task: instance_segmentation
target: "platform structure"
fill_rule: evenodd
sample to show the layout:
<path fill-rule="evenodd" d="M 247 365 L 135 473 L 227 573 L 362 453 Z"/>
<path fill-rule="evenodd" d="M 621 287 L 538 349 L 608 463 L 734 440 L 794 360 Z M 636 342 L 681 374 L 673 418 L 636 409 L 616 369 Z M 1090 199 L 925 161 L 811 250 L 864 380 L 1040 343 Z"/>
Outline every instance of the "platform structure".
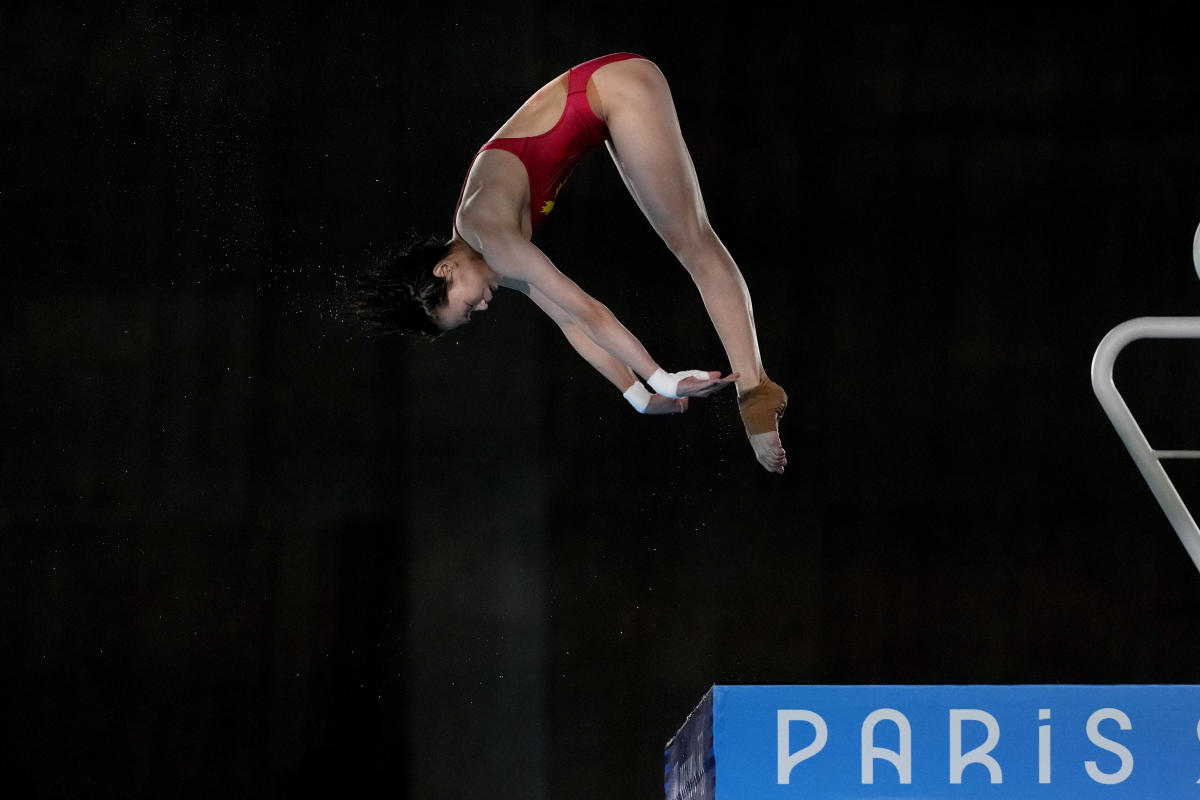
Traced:
<path fill-rule="evenodd" d="M 1199 450 L 1157 449 L 1151 446 L 1117 388 L 1113 376 L 1116 358 L 1127 344 L 1140 339 L 1200 339 L 1200 317 L 1142 317 L 1129 320 L 1115 327 L 1101 340 L 1093 357 L 1091 371 L 1093 389 L 1101 405 L 1196 567 L 1200 571 L 1200 530 L 1174 485 L 1163 464 L 1164 460 L 1200 458 Z M 1200 227 L 1195 240 L 1200 244 Z"/>
<path fill-rule="evenodd" d="M 1003 798 L 1130 798 L 1164 800 L 1200 797 L 1200 685 L 714 685 L 665 748 L 665 800 L 733 800 L 897 798 L 996 800 Z"/>

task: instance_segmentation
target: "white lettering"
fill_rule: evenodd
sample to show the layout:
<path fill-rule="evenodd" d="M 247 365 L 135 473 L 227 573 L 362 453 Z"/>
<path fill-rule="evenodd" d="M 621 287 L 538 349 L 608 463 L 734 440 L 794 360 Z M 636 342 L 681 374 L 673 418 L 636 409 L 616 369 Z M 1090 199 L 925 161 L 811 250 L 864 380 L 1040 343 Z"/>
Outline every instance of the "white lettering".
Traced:
<path fill-rule="evenodd" d="M 900 784 L 912 784 L 912 771 L 911 762 L 912 738 L 910 722 L 902 713 L 894 709 L 877 709 L 865 718 L 861 732 L 861 784 L 873 784 L 874 780 L 873 764 L 876 759 L 882 759 L 896 766 Z M 874 731 L 877 724 L 884 720 L 889 720 L 898 727 L 898 752 L 874 746 Z"/>
<path fill-rule="evenodd" d="M 955 784 L 962 784 L 962 774 L 966 766 L 972 763 L 982 764 L 988 769 L 991 784 L 1002 784 L 1002 771 L 997 761 L 988 754 L 998 743 L 1000 734 L 999 724 L 991 714 L 978 709 L 950 709 L 950 783 Z M 962 722 L 967 720 L 983 723 L 987 730 L 987 736 L 983 744 L 963 755 L 962 750 Z"/>
<path fill-rule="evenodd" d="M 819 752 L 825 746 L 828 736 L 826 723 L 818 714 L 807 710 L 790 710 L 778 709 L 777 714 L 777 782 L 781 785 L 789 784 L 791 772 L 795 766 Z M 814 726 L 814 739 L 810 744 L 795 753 L 791 753 L 790 734 L 790 724 L 796 721 L 806 722 Z"/>
<path fill-rule="evenodd" d="M 1104 720 L 1117 720 L 1120 729 L 1127 731 L 1132 729 L 1131 721 L 1125 713 L 1116 708 L 1106 708 L 1095 711 L 1089 718 L 1086 725 L 1087 736 L 1093 744 L 1118 756 L 1122 764 L 1116 773 L 1102 773 L 1094 760 L 1085 761 L 1085 768 L 1088 774 L 1095 782 L 1106 785 L 1117 784 L 1127 779 L 1132 772 L 1134 764 L 1132 753 L 1124 746 L 1104 736 L 1099 733 L 1099 723 Z"/>
<path fill-rule="evenodd" d="M 1039 725 L 1039 784 L 1051 784 L 1051 753 L 1050 724 Z M 1051 719 L 1051 709 L 1039 709 L 1039 720 L 1043 721 Z"/>

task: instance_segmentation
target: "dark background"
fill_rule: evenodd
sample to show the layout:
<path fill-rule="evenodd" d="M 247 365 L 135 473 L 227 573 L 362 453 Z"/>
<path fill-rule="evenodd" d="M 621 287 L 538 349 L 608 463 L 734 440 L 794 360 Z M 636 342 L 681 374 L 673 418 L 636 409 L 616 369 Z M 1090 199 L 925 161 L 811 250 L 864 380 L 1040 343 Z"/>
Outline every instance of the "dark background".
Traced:
<path fill-rule="evenodd" d="M 273 2 L 245 8 L 168 3 L 25 4 L 0 19 L 0 187 L 6 287 L 1 293 L 0 601 L 3 783 L 17 796 L 290 797 L 343 791 L 423 798 L 658 798 L 662 747 L 711 683 L 1196 682 L 1200 665 L 1200 578 L 1092 395 L 1088 370 L 1094 347 L 1113 325 L 1139 315 L 1196 314 L 1200 288 L 1188 254 L 1200 211 L 1195 30 L 1179 6 L 1094 5 L 1086 15 L 1022 5 L 965 14 L 844 4 L 837 10 L 552 3 L 309 5 Z M 470 156 L 531 91 L 575 63 L 620 49 L 652 56 L 668 76 L 714 223 L 751 284 L 767 370 L 789 390 L 786 477 L 761 472 L 744 440 L 731 391 L 674 418 L 639 418 L 523 298 L 503 296 L 476 323 L 432 346 L 364 337 L 338 316 L 334 278 L 410 227 L 444 233 Z M 723 367 L 723 356 L 690 281 L 640 217 L 603 152 L 574 175 L 539 243 L 564 271 L 610 305 L 668 369 Z M 1197 347 L 1164 342 L 1133 344 L 1118 363 L 1118 381 L 1155 445 L 1196 448 Z M 1186 499 L 1200 471 L 1173 470 Z"/>

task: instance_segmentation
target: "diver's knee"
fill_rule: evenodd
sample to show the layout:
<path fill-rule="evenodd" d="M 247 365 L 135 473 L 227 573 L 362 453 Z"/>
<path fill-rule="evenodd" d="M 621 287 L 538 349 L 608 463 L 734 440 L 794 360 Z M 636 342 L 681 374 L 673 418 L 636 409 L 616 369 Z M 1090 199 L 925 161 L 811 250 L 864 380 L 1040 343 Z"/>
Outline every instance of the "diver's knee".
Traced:
<path fill-rule="evenodd" d="M 664 233 L 663 239 L 670 252 L 690 271 L 702 269 L 714 260 L 710 257 L 720 249 L 720 242 L 711 226 L 705 221 L 698 221 L 692 224 L 682 225 Z"/>
<path fill-rule="evenodd" d="M 707 219 L 700 215 L 686 215 L 686 219 L 676 219 L 666 226 L 661 226 L 660 234 L 668 249 L 676 256 L 681 258 L 710 249 L 716 244 L 717 237 Z"/>

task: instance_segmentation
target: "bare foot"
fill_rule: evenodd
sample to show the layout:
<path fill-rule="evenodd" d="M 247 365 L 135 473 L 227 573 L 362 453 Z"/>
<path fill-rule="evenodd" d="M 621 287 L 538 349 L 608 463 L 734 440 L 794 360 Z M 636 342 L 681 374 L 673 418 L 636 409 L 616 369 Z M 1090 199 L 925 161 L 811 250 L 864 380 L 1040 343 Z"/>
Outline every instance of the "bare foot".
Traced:
<path fill-rule="evenodd" d="M 750 435 L 749 439 L 758 461 L 766 470 L 782 475 L 787 465 L 786 453 L 781 443 L 780 437 L 777 431 Z"/>
<path fill-rule="evenodd" d="M 787 396 L 784 390 L 764 375 L 762 382 L 739 396 L 739 412 L 742 418 L 753 449 L 760 464 L 770 472 L 782 474 L 787 464 L 786 456 L 777 428 L 787 407 Z"/>

